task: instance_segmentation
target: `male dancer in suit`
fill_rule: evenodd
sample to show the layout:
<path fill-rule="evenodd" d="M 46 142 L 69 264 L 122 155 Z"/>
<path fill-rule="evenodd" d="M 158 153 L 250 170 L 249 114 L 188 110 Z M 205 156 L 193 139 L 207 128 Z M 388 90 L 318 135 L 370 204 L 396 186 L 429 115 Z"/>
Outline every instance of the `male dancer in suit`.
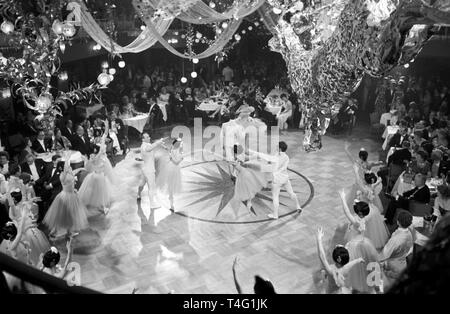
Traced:
<path fill-rule="evenodd" d="M 265 154 L 257 153 L 257 157 L 258 156 L 269 161 L 272 165 L 272 189 L 273 209 L 273 213 L 267 215 L 271 219 L 279 219 L 279 195 L 282 188 L 285 188 L 290 197 L 295 203 L 297 211 L 301 212 L 302 210 L 297 197 L 293 190 L 289 177 L 288 172 L 289 158 L 286 153 L 288 147 L 285 142 L 281 141 L 279 144 L 279 152 L 275 155 L 270 156 Z"/>
<path fill-rule="evenodd" d="M 154 206 L 154 196 L 156 192 L 155 174 L 155 170 L 154 149 L 155 149 L 163 145 L 163 138 L 151 144 L 151 139 L 148 133 L 143 133 L 142 137 L 141 154 L 144 163 L 143 166 L 143 174 L 138 190 L 138 200 L 140 200 L 142 191 L 146 184 L 149 190 L 150 206 L 152 208 L 157 208 L 151 206 Z"/>

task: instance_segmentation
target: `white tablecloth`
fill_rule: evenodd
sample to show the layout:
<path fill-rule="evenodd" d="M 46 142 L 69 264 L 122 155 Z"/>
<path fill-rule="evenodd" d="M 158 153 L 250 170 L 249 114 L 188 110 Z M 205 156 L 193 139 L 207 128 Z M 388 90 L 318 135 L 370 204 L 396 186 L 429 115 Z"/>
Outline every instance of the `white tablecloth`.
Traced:
<path fill-rule="evenodd" d="M 139 131 L 141 134 L 143 131 L 144 127 L 146 124 L 148 120 L 149 116 L 148 114 L 143 114 L 145 115 L 139 115 L 134 117 L 123 119 L 123 123 L 128 126 L 132 127 Z"/>
<path fill-rule="evenodd" d="M 198 107 L 198 111 L 199 110 L 207 112 L 212 112 L 218 110 L 221 106 L 226 104 L 229 101 L 226 99 L 216 97 L 212 97 L 215 99 L 207 99 L 202 102 Z"/>
<path fill-rule="evenodd" d="M 52 157 L 57 154 L 61 156 L 62 161 L 66 161 L 64 155 L 68 153 L 67 152 L 71 153 L 70 157 L 70 161 L 71 163 L 75 163 L 82 162 L 83 160 L 81 153 L 78 151 L 69 150 L 71 151 L 54 152 L 50 152 L 39 154 L 37 154 L 36 159 L 40 159 L 47 163 L 53 162 L 52 161 Z"/>

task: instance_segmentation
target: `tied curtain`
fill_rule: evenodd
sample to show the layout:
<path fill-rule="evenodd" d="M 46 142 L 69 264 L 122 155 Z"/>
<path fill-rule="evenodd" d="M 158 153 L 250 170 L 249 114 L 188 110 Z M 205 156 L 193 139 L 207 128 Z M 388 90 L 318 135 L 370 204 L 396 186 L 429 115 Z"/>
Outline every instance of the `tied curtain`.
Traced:
<path fill-rule="evenodd" d="M 189 23 L 196 24 L 207 24 L 229 20 L 228 26 L 206 50 L 198 54 L 186 54 L 178 51 L 163 37 L 169 28 L 175 17 L 153 17 L 152 12 L 156 11 L 160 0 L 133 0 L 133 5 L 147 26 L 135 40 L 126 46 L 122 46 L 113 41 L 103 30 L 90 13 L 82 0 L 76 0 L 80 8 L 80 19 L 81 25 L 91 38 L 109 52 L 118 54 L 127 53 L 138 53 L 148 49 L 159 41 L 167 50 L 180 57 L 189 59 L 194 58 L 201 59 L 206 58 L 220 52 L 231 39 L 245 17 L 257 11 L 262 16 L 264 25 L 273 33 L 277 22 L 273 20 L 270 14 L 271 6 L 266 3 L 266 0 L 245 0 L 227 11 L 220 13 L 215 10 L 201 0 L 197 1 L 184 12 L 180 13 L 176 18 Z"/>

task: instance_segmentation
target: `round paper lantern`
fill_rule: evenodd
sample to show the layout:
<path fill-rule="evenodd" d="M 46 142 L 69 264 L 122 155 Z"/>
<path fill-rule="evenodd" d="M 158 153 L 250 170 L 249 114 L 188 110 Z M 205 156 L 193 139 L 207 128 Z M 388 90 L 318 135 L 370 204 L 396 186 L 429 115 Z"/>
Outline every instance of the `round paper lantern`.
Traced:
<path fill-rule="evenodd" d="M 110 75 L 106 73 L 101 73 L 98 77 L 97 79 L 100 85 L 105 86 L 107 86 L 111 81 Z"/>
<path fill-rule="evenodd" d="M 234 36 L 236 41 L 239 41 L 241 38 L 242 37 L 238 34 L 234 34 L 236 35 Z"/>
<path fill-rule="evenodd" d="M 405 64 L 404 67 L 405 68 L 409 68 L 409 64 Z"/>
<path fill-rule="evenodd" d="M 63 33 L 63 22 L 62 24 L 59 20 L 55 20 L 52 26 L 52 29 L 55 34 L 60 35 Z"/>
<path fill-rule="evenodd" d="M 186 77 L 182 77 L 181 80 L 181 81 L 184 85 L 187 81 L 187 78 Z"/>
<path fill-rule="evenodd" d="M 120 68 L 124 68 L 126 65 L 125 61 L 122 60 L 118 62 L 119 69 Z"/>
<path fill-rule="evenodd" d="M 64 24 L 62 31 L 62 32 L 64 36 L 69 38 L 73 37 L 76 33 L 76 28 L 71 24 Z"/>
<path fill-rule="evenodd" d="M 192 62 L 195 64 L 198 64 L 199 63 L 199 59 L 195 58 L 193 60 L 192 58 Z"/>
<path fill-rule="evenodd" d="M 66 81 L 68 79 L 68 75 L 67 72 L 64 71 L 62 72 L 58 75 L 58 78 L 62 81 Z"/>
<path fill-rule="evenodd" d="M 145 27 L 147 26 L 143 25 L 139 28 L 143 31 L 147 28 Z"/>
<path fill-rule="evenodd" d="M 191 76 L 192 78 L 196 78 L 197 76 L 197 72 L 193 71 L 191 74 Z"/>
<path fill-rule="evenodd" d="M 228 27 L 228 23 L 224 22 L 222 24 L 222 28 L 224 28 L 224 29 Z"/>
<path fill-rule="evenodd" d="M 50 108 L 52 104 L 52 98 L 51 94 L 47 93 L 44 93 L 40 95 L 36 101 L 36 108 L 39 112 L 43 113 L 48 111 Z"/>
<path fill-rule="evenodd" d="M 10 22 L 6 20 L 4 20 L 0 27 L 2 31 L 3 32 L 8 35 L 9 34 L 10 34 L 14 31 L 14 27 L 13 23 Z"/>
<path fill-rule="evenodd" d="M 110 81 L 111 83 L 114 79 L 114 75 L 110 74 L 109 75 Z"/>
<path fill-rule="evenodd" d="M 114 75 L 116 74 L 116 69 L 114 68 L 110 68 L 109 70 L 109 74 Z"/>

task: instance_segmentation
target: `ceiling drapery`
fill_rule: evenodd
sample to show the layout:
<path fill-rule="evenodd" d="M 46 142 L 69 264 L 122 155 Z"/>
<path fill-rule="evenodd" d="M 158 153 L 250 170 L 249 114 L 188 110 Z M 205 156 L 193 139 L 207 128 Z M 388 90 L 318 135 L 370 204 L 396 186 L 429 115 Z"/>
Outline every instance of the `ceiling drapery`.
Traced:
<path fill-rule="evenodd" d="M 130 53 L 139 53 L 150 48 L 159 41 L 164 47 L 177 56 L 184 58 L 196 58 L 200 59 L 209 57 L 221 51 L 228 42 L 232 39 L 233 35 L 238 29 L 243 19 L 258 10 L 263 13 L 261 9 L 267 0 L 244 0 L 227 11 L 220 13 L 215 10 L 202 1 L 198 1 L 191 5 L 183 12 L 177 15 L 176 18 L 189 23 L 196 24 L 207 24 L 230 20 L 228 27 L 222 31 L 211 45 L 204 52 L 197 54 L 185 54 L 178 51 L 163 37 L 169 28 L 175 17 L 162 16 L 155 16 L 151 14 L 158 10 L 160 0 L 133 0 L 133 6 L 148 27 L 132 42 L 126 46 L 121 46 L 112 40 L 95 20 L 88 10 L 82 0 L 76 0 L 80 7 L 80 22 L 82 27 L 91 38 L 109 52 L 117 54 Z M 271 25 L 275 23 L 273 22 L 263 22 L 267 25 Z M 267 17 L 262 19 L 267 21 Z"/>

